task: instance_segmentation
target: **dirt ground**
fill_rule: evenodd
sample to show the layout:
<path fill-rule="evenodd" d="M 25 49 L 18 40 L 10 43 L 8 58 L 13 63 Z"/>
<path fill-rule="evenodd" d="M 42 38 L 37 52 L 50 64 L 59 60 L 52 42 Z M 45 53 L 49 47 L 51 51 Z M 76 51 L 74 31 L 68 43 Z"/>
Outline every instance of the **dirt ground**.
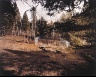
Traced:
<path fill-rule="evenodd" d="M 14 36 L 16 37 L 8 36 L 2 36 L 4 37 L 0 37 L 0 76 L 96 76 L 96 47 L 84 48 L 76 50 L 69 49 L 65 50 L 66 51 L 62 53 L 58 53 L 47 51 L 42 50 L 35 45 L 33 44 L 24 43 L 22 37 L 20 37 Z"/>

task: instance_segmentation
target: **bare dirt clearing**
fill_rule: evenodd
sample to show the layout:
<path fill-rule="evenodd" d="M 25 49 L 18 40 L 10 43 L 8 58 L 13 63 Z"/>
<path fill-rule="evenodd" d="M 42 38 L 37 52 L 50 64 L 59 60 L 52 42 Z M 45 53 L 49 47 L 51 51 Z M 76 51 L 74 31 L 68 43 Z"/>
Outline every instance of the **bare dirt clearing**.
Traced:
<path fill-rule="evenodd" d="M 24 41 L 24 38 L 23 37 L 15 36 L 14 37 L 10 36 L 2 36 L 4 37 L 0 37 L 0 48 L 5 49 L 19 50 L 28 51 L 32 51 L 30 50 L 35 51 L 40 51 L 40 50 L 36 45 L 32 44 L 24 43 L 23 39 Z M 26 39 L 25 38 L 25 40 L 26 40 Z"/>
<path fill-rule="evenodd" d="M 71 50 L 68 50 L 64 53 L 60 53 L 60 54 L 52 52 L 45 52 L 43 51 L 33 44 L 30 44 L 22 42 L 23 40 L 23 38 L 21 37 L 16 37 L 18 36 L 13 37 L 13 41 L 10 37 L 12 37 L 13 36 L 2 36 L 4 37 L 0 37 L 0 75 L 5 76 L 77 76 L 96 75 L 96 48 L 89 48 L 76 50 L 76 54 L 75 55 L 75 51 L 70 49 Z M 69 53 L 66 53 L 67 52 Z"/>

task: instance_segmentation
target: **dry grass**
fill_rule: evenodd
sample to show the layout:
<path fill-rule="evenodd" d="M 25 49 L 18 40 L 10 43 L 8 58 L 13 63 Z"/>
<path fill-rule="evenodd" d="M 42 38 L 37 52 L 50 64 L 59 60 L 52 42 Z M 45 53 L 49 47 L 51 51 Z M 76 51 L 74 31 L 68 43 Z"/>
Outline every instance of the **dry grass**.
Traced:
<path fill-rule="evenodd" d="M 27 43 L 24 42 L 24 38 L 23 37 L 15 36 L 11 37 L 13 36 L 2 36 L 4 37 L 0 37 L 1 41 L 0 39 L 0 48 L 5 49 L 11 49 L 15 50 L 28 51 L 41 51 L 36 45 Z M 25 40 L 27 40 L 26 38 Z"/>
<path fill-rule="evenodd" d="M 36 45 L 32 44 L 24 43 L 22 37 L 16 37 L 18 36 L 13 37 L 13 39 L 9 38 L 12 36 L 3 36 L 5 37 L 0 37 L 0 69 L 0 75 L 3 76 L 85 76 L 94 75 L 96 76 L 96 58 L 96 51 L 95 53 L 96 48 L 91 48 L 76 50 L 76 54 L 75 51 L 71 49 L 63 50 L 62 49 L 60 50 L 64 52 L 62 53 L 56 53 L 48 51 L 49 52 L 45 52 L 38 48 Z M 91 59 L 90 57 L 83 56 L 86 55 L 91 55 Z M 55 48 L 57 47 L 52 47 Z"/>

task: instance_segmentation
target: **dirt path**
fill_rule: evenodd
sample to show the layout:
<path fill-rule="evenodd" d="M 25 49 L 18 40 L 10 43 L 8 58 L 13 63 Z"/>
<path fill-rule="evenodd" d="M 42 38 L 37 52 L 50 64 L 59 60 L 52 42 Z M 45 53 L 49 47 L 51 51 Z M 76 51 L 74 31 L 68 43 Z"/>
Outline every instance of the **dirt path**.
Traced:
<path fill-rule="evenodd" d="M 75 54 L 74 50 L 70 50 L 66 51 L 69 53 L 60 53 L 60 54 L 52 52 L 45 52 L 43 51 L 33 44 L 22 43 L 22 41 L 23 39 L 19 37 L 15 37 L 16 39 L 11 40 L 9 36 L 6 37 L 0 37 L 0 75 L 5 76 L 14 76 L 12 75 L 19 76 L 51 76 L 77 76 L 96 75 L 96 65 L 95 67 L 96 61 L 96 53 L 94 48 L 87 49 L 83 49 L 77 50 L 77 53 Z M 86 56 L 86 55 L 90 55 L 91 57 Z"/>

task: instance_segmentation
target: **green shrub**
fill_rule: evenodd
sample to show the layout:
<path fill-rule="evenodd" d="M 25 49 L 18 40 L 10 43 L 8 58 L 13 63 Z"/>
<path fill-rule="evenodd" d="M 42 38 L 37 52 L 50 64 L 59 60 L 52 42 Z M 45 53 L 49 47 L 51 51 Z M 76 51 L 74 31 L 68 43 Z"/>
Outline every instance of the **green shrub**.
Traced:
<path fill-rule="evenodd" d="M 70 37 L 70 41 L 73 46 L 82 46 L 83 44 L 82 40 L 83 42 L 83 40 L 78 37 L 77 37 L 70 33 L 68 33 Z"/>

